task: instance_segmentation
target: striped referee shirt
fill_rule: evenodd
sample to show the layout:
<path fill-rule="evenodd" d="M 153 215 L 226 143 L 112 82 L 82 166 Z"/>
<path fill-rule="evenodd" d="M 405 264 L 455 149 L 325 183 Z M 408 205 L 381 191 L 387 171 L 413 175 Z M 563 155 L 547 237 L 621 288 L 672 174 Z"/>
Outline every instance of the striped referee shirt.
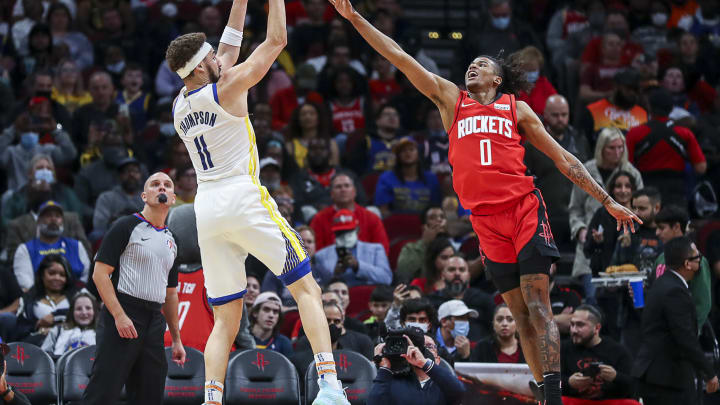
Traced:
<path fill-rule="evenodd" d="M 111 276 L 117 291 L 143 300 L 160 303 L 165 303 L 166 288 L 176 287 L 178 283 L 177 256 L 177 246 L 172 233 L 167 227 L 156 228 L 139 213 L 135 213 L 116 220 L 104 237 L 96 257 L 96 261 L 112 266 L 114 270 Z"/>

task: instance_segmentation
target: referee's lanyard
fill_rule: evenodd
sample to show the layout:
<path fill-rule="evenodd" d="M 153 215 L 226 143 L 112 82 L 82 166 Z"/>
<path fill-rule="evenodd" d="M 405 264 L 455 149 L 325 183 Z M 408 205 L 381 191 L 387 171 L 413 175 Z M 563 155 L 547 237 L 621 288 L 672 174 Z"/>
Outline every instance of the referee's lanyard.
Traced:
<path fill-rule="evenodd" d="M 267 344 L 263 345 L 256 344 L 256 348 L 261 349 L 266 349 L 270 346 L 271 346 L 274 340 L 274 336 L 272 337 L 271 337 Z"/>

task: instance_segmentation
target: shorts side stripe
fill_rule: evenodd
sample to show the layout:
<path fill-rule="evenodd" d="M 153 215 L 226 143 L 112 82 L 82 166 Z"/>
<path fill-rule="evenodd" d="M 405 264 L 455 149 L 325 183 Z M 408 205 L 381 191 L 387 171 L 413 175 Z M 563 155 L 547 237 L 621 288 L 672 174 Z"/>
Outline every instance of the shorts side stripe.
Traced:
<path fill-rule="evenodd" d="M 288 253 L 292 250 L 297 257 L 297 263 L 302 262 L 307 256 L 298 236 L 287 224 L 285 220 L 273 207 L 269 200 L 270 196 L 266 188 L 260 185 L 259 180 L 255 172 L 257 167 L 257 157 L 254 149 L 256 142 L 255 135 L 248 117 L 246 117 L 245 122 L 250 144 L 250 155 L 249 172 L 251 176 L 253 184 L 259 189 L 261 196 L 261 203 L 268 211 L 272 220 L 278 225 L 285 239 L 289 242 L 292 249 L 287 249 Z M 286 266 L 287 268 L 287 259 Z"/>

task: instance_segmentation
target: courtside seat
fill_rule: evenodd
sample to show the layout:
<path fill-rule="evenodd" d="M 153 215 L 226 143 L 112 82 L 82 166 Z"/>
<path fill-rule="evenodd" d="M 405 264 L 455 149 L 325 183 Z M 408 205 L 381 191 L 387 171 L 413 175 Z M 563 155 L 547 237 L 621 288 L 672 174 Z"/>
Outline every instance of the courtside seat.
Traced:
<path fill-rule="evenodd" d="M 300 404 L 300 381 L 294 366 L 287 358 L 280 353 L 265 349 L 250 349 L 242 352 L 231 359 L 228 365 L 225 387 L 225 400 L 228 405 L 296 405 Z"/>
<path fill-rule="evenodd" d="M 55 403 L 57 399 L 57 387 L 55 363 L 50 355 L 37 346 L 22 342 L 9 343 L 10 351 L 5 358 L 7 366 L 6 380 L 13 388 L 25 394 L 33 405 L 43 405 Z"/>
<path fill-rule="evenodd" d="M 82 400 L 82 396 L 88 384 L 92 371 L 92 367 L 95 359 L 96 347 L 97 346 L 93 345 L 76 349 L 70 352 L 63 365 L 62 386 L 58 389 L 63 393 L 60 404 L 67 405 L 81 404 Z M 128 396 L 123 386 L 118 404 L 122 404 Z"/>
<path fill-rule="evenodd" d="M 356 352 L 348 350 L 337 350 L 332 352 L 336 363 L 336 369 L 338 373 L 338 379 L 341 380 L 349 401 L 353 405 L 364 405 L 368 398 L 376 373 L 376 369 L 373 363 L 360 354 Z M 310 405 L 317 395 L 319 390 L 317 382 L 318 377 L 314 360 L 308 367 L 305 377 L 305 381 L 306 405 Z"/>
<path fill-rule="evenodd" d="M 204 356 L 200 351 L 191 347 L 185 346 L 186 358 L 185 363 L 181 366 L 172 361 L 172 347 L 165 347 L 165 354 L 168 365 L 168 373 L 166 379 L 164 397 L 163 403 L 175 405 L 196 405 L 203 402 L 204 398 Z"/>

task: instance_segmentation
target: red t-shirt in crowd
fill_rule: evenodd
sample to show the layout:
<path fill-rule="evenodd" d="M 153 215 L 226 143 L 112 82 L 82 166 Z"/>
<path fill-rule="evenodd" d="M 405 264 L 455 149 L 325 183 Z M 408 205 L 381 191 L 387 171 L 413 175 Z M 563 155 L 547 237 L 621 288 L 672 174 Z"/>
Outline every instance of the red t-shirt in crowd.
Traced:
<path fill-rule="evenodd" d="M 461 91 L 456 104 L 456 113 L 455 120 L 449 132 L 449 162 L 453 168 L 453 186 L 463 207 L 470 210 L 477 215 L 491 215 L 512 206 L 534 190 L 533 178 L 527 175 L 527 169 L 523 161 L 525 150 L 522 144 L 524 140 L 517 127 L 517 116 L 515 96 L 503 93 L 494 102 L 484 105 L 469 97 L 468 92 Z"/>
<path fill-rule="evenodd" d="M 623 65 L 605 65 L 599 64 L 597 65 L 593 64 L 593 65 L 585 67 L 582 71 L 580 79 L 580 85 L 588 85 L 593 91 L 609 91 L 615 88 L 614 75 L 623 69 L 624 69 Z"/>
<path fill-rule="evenodd" d="M 517 349 L 513 354 L 509 355 L 501 351 L 502 350 L 497 350 L 497 355 L 498 363 L 509 363 L 516 364 L 520 362 L 520 355 L 521 351 L 519 345 Z"/>
<path fill-rule="evenodd" d="M 661 170 L 670 170 L 680 172 L 684 172 L 685 164 L 684 158 L 679 154 L 668 144 L 662 140 L 657 143 L 646 153 L 636 161 L 634 155 L 635 149 L 640 142 L 650 133 L 650 127 L 647 125 L 642 125 L 632 129 L 627 133 L 626 137 L 629 161 L 641 172 L 649 172 Z M 689 129 L 677 125 L 673 127 L 674 132 L 684 141 L 690 163 L 695 164 L 703 162 L 706 160 L 704 155 L 694 135 Z M 657 120 L 661 122 L 667 122 L 668 118 L 658 118 Z"/>
<path fill-rule="evenodd" d="M 296 94 L 294 86 L 290 86 L 275 93 L 270 100 L 270 105 L 272 112 L 272 128 L 275 130 L 281 130 L 287 125 L 294 110 L 299 106 L 297 92 Z M 310 91 L 306 96 L 304 102 L 311 102 L 321 104 L 324 102 L 323 96 L 314 91 Z"/>
<path fill-rule="evenodd" d="M 526 102 L 531 108 L 535 112 L 539 115 L 543 114 L 547 98 L 558 93 L 549 80 L 542 74 L 537 80 L 532 90 L 528 93 L 522 92 L 518 95 L 517 100 Z"/>
<path fill-rule="evenodd" d="M 373 79 L 369 81 L 369 86 L 371 97 L 374 103 L 381 104 L 388 102 L 391 97 L 401 92 L 401 88 L 397 81 L 393 79 L 385 81 L 378 79 Z"/>
<path fill-rule="evenodd" d="M 586 46 L 582 54 L 581 59 L 583 64 L 599 65 L 602 60 L 602 37 L 599 36 L 592 39 L 590 41 Z M 639 44 L 626 40 L 622 50 L 621 51 L 621 65 L 625 66 L 629 65 L 637 54 L 643 53 L 643 47 Z"/>
<path fill-rule="evenodd" d="M 359 227 L 358 240 L 365 242 L 382 244 L 389 256 L 389 242 L 386 231 L 382 222 L 378 216 L 356 203 L 353 211 L 359 223 Z M 334 205 L 331 205 L 317 213 L 313 218 L 310 224 L 315 233 L 316 251 L 335 243 L 335 235 L 331 230 L 332 221 L 333 217 L 337 211 Z"/>

